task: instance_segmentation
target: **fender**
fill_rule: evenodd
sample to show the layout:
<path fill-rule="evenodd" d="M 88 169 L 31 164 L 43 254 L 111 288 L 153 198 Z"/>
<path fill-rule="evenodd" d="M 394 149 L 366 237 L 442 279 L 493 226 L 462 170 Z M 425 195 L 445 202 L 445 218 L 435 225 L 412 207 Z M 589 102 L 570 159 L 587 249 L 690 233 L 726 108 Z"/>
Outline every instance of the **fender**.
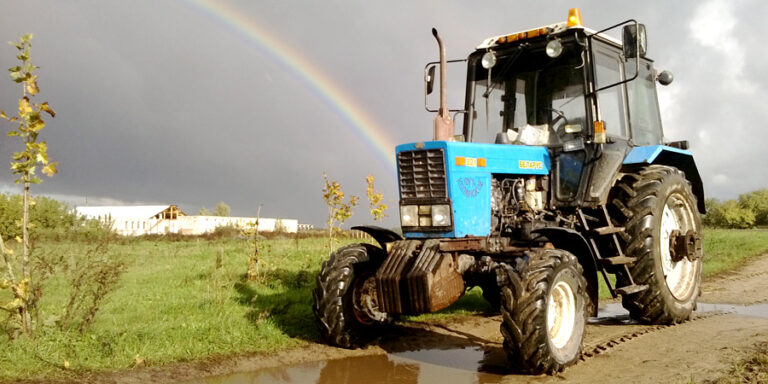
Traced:
<path fill-rule="evenodd" d="M 403 237 L 397 233 L 388 229 L 377 226 L 367 225 L 365 226 L 354 226 L 350 229 L 362 231 L 373 237 L 380 245 L 382 249 L 386 250 L 386 244 L 392 242 L 404 239 Z"/>
<path fill-rule="evenodd" d="M 690 151 L 663 145 L 653 145 L 651 146 L 640 146 L 632 148 L 625 158 L 623 164 L 625 167 L 634 165 L 651 164 L 656 164 L 672 166 L 677 168 L 684 172 L 687 178 L 691 183 L 692 190 L 697 199 L 697 208 L 701 214 L 706 214 L 703 184 L 699 172 Z"/>
<path fill-rule="evenodd" d="M 576 256 L 584 271 L 584 275 L 587 282 L 587 290 L 593 307 L 587 315 L 596 317 L 598 304 L 598 287 L 597 262 L 594 254 L 586 239 L 578 232 L 571 229 L 556 227 L 539 228 L 531 232 L 545 236 L 556 248 L 568 251 Z"/>

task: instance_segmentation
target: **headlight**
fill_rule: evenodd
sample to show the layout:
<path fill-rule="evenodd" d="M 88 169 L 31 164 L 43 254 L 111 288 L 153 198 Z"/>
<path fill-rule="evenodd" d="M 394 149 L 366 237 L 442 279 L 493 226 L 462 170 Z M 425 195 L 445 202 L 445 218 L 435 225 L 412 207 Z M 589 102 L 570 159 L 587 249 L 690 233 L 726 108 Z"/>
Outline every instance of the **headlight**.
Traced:
<path fill-rule="evenodd" d="M 401 221 L 401 225 L 405 227 L 413 227 L 418 226 L 418 206 L 414 205 L 410 205 L 406 206 L 400 206 Z"/>
<path fill-rule="evenodd" d="M 451 220 L 450 205 L 445 205 L 433 205 L 431 210 L 432 226 L 451 226 Z"/>

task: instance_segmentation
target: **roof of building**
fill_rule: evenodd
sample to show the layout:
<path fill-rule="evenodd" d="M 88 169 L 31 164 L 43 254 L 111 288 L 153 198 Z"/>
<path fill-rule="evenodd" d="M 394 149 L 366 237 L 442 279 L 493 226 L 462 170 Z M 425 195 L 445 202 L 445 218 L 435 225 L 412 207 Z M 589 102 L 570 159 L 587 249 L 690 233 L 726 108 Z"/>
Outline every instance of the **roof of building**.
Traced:
<path fill-rule="evenodd" d="M 89 218 L 110 217 L 115 220 L 140 220 L 152 218 L 166 211 L 174 210 L 177 215 L 186 215 L 176 205 L 167 205 L 126 206 L 81 206 L 75 207 L 76 214 Z"/>

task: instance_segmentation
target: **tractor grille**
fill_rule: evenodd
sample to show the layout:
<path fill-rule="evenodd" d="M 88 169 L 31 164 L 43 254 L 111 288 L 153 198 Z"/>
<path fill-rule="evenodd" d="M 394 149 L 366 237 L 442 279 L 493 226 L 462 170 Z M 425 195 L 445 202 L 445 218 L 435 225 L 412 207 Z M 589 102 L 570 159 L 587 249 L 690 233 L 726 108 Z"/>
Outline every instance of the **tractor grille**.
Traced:
<path fill-rule="evenodd" d="M 446 176 L 444 155 L 442 149 L 432 149 L 428 150 L 406 151 L 398 153 L 398 163 L 400 182 L 401 199 L 414 198 L 439 198 L 443 199 L 447 197 L 446 184 Z"/>

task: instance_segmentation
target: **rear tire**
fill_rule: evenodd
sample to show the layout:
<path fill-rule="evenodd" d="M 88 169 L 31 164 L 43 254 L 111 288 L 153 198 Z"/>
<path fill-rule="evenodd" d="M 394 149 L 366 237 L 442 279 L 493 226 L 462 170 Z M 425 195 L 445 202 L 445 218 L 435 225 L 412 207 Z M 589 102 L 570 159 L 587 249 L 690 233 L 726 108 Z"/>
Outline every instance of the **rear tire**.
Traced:
<path fill-rule="evenodd" d="M 314 299 L 313 311 L 322 337 L 333 345 L 346 348 L 353 348 L 365 345 L 381 334 L 381 327 L 392 322 L 391 316 L 378 310 L 378 302 L 374 274 L 387 255 L 382 249 L 369 244 L 356 244 L 340 248 L 331 254 L 329 260 L 323 263 L 313 295 Z"/>
<path fill-rule="evenodd" d="M 563 250 L 538 250 L 527 253 L 528 261 L 522 263 L 517 269 L 505 264 L 500 265 L 496 270 L 498 283 L 501 288 L 501 311 L 502 317 L 501 332 L 504 338 L 504 348 L 511 364 L 522 372 L 534 374 L 553 374 L 576 362 L 581 355 L 582 340 L 585 326 L 587 305 L 589 301 L 586 289 L 586 283 L 581 265 L 573 254 Z"/>
<path fill-rule="evenodd" d="M 618 219 L 616 225 L 626 228 L 622 238 L 623 251 L 627 256 L 636 258 L 636 262 L 629 269 L 635 284 L 648 285 L 648 289 L 635 294 L 622 297 L 622 303 L 634 319 L 653 324 L 669 324 L 682 322 L 690 318 L 700 291 L 703 252 L 699 248 L 693 261 L 687 258 L 674 261 L 670 251 L 670 233 L 675 230 L 686 232 L 690 230 L 700 235 L 701 223 L 696 208 L 696 199 L 683 172 L 673 167 L 658 165 L 650 165 L 633 174 L 627 175 L 619 182 L 613 199 L 614 219 Z"/>

